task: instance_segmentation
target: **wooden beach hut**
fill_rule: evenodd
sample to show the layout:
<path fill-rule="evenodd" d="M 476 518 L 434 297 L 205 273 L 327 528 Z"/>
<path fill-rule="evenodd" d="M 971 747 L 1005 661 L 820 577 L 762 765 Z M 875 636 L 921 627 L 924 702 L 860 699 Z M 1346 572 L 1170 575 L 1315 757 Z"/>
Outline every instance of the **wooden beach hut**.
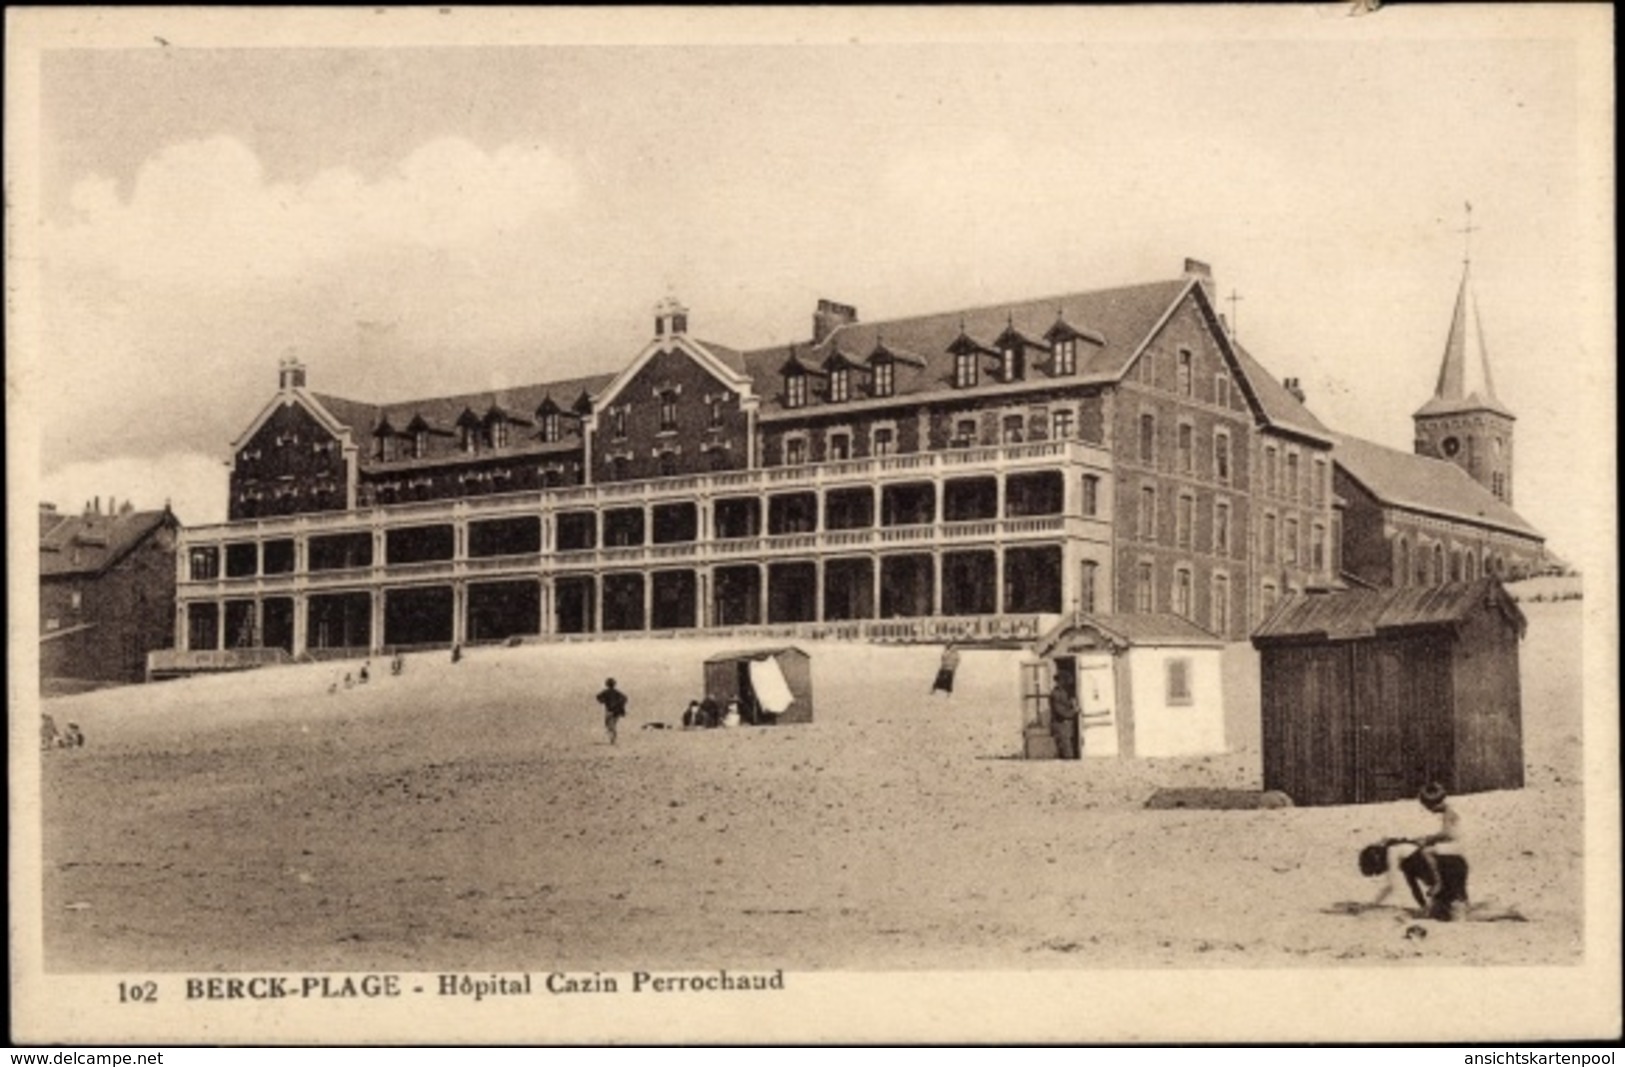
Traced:
<path fill-rule="evenodd" d="M 1224 752 L 1225 748 L 1225 717 L 1221 671 L 1223 640 L 1189 620 L 1167 613 L 1130 613 L 1096 616 L 1079 612 L 1064 619 L 1032 647 L 1038 661 L 1023 666 L 1024 744 L 1028 758 L 1053 758 L 1054 752 L 1048 741 L 1048 695 L 1056 680 L 1068 679 L 1081 707 L 1085 756 L 1160 757 Z"/>
<path fill-rule="evenodd" d="M 1264 789 L 1285 792 L 1298 805 L 1373 803 L 1412 797 L 1429 781 L 1438 781 L 1455 794 L 1522 787 L 1524 783 L 1518 645 L 1527 625 L 1520 609 L 1494 578 L 1435 586 L 1297 594 L 1283 602 L 1251 638 L 1261 655 L 1261 704 Z"/>
<path fill-rule="evenodd" d="M 786 646 L 727 652 L 709 657 L 704 664 L 704 692 L 724 708 L 730 700 L 739 700 L 742 720 L 748 724 L 787 724 L 812 722 L 813 710 L 810 656 L 799 648 Z"/>

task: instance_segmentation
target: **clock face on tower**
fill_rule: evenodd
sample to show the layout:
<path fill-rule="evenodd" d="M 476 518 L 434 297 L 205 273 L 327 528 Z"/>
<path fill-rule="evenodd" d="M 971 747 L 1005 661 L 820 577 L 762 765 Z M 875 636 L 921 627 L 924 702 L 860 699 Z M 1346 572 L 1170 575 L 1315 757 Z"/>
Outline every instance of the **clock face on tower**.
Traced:
<path fill-rule="evenodd" d="M 1442 449 L 1445 455 L 1449 457 L 1454 457 L 1458 454 L 1460 447 L 1460 441 L 1454 436 L 1449 436 L 1444 438 L 1441 444 Z"/>

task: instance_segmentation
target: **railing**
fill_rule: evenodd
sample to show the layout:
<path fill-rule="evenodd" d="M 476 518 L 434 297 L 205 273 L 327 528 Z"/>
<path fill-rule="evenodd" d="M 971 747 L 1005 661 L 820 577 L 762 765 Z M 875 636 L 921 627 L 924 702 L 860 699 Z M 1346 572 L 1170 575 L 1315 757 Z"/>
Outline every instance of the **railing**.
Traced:
<path fill-rule="evenodd" d="M 721 472 L 633 482 L 598 484 L 362 507 L 351 511 L 312 512 L 182 529 L 183 541 L 189 544 L 247 537 L 271 538 L 339 528 L 396 525 L 399 519 L 428 516 L 452 519 L 469 514 L 524 513 L 556 509 L 562 506 L 677 496 L 686 497 L 754 489 L 790 482 L 816 487 L 830 482 L 881 476 L 890 473 L 914 474 L 960 468 L 971 465 L 999 467 L 1061 460 L 1110 470 L 1110 452 L 1103 447 L 1070 440 L 939 450 L 810 464 Z"/>
<path fill-rule="evenodd" d="M 269 648 L 242 648 L 219 650 L 158 650 L 147 653 L 147 675 L 149 679 L 159 676 L 252 669 L 264 666 L 291 662 L 292 658 L 287 651 L 279 647 Z"/>

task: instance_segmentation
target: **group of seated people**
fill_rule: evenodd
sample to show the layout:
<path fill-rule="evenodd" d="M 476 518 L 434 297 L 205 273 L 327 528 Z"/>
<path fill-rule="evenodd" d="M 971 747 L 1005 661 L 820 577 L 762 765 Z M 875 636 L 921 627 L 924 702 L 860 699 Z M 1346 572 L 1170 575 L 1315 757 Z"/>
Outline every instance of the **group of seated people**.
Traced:
<path fill-rule="evenodd" d="M 724 707 L 708 694 L 701 700 L 691 700 L 681 716 L 681 725 L 683 729 L 702 729 L 739 726 L 741 722 L 741 705 L 737 699 L 730 699 Z"/>

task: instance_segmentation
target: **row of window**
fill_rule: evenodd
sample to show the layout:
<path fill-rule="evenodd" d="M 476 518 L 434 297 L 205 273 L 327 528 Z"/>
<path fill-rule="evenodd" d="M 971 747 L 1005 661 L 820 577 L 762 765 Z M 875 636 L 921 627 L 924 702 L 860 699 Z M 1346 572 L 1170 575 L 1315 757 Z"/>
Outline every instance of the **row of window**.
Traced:
<path fill-rule="evenodd" d="M 1171 612 L 1194 622 L 1198 621 L 1196 613 L 1194 569 L 1188 564 L 1179 564 L 1174 567 L 1167 606 Z M 1231 612 L 1229 575 L 1216 572 L 1211 579 L 1207 625 L 1212 632 L 1223 635 L 1229 631 Z M 1136 565 L 1135 610 L 1141 613 L 1149 613 L 1159 610 L 1156 598 L 1156 566 L 1154 561 L 1142 560 Z"/>
<path fill-rule="evenodd" d="M 1175 356 L 1176 370 L 1174 384 L 1176 394 L 1187 399 L 1206 401 L 1210 398 L 1196 396 L 1196 358 L 1190 349 L 1180 347 Z M 1229 408 L 1231 404 L 1231 379 L 1227 373 L 1221 371 L 1213 376 L 1212 402 L 1219 407 Z M 1137 368 L 1137 378 L 1143 384 L 1153 387 L 1156 383 L 1157 369 L 1157 352 L 1148 349 L 1140 358 Z"/>
<path fill-rule="evenodd" d="M 1174 468 L 1176 472 L 1194 476 L 1196 472 L 1196 436 L 1194 423 L 1182 420 L 1177 426 Z M 1213 479 L 1222 484 L 1230 484 L 1232 477 L 1232 454 L 1231 435 L 1227 429 L 1215 429 L 1213 436 Z M 1140 463 L 1154 468 L 1158 461 L 1157 419 L 1155 414 L 1147 412 L 1139 416 L 1138 455 Z"/>
<path fill-rule="evenodd" d="M 1002 343 L 995 353 L 963 337 L 953 350 L 952 385 L 958 389 L 971 388 L 980 384 L 983 360 L 991 354 L 999 359 L 993 380 L 1008 383 L 1025 380 L 1027 367 L 1025 346 L 1014 342 Z M 854 372 L 869 374 L 870 396 L 880 398 L 894 396 L 896 388 L 895 363 L 891 358 L 872 358 L 867 364 L 856 365 L 843 361 L 825 365 L 828 382 L 825 398 L 828 403 L 847 402 L 855 397 L 852 378 Z M 1077 339 L 1069 336 L 1058 336 L 1049 343 L 1050 372 L 1053 377 L 1070 377 L 1077 373 Z M 810 398 L 809 373 L 801 366 L 791 366 L 784 375 L 784 401 L 787 409 L 807 406 Z"/>
<path fill-rule="evenodd" d="M 1142 541 L 1155 542 L 1158 538 L 1158 489 L 1153 486 L 1142 486 L 1136 518 L 1135 536 Z M 1180 492 L 1175 500 L 1175 520 L 1174 547 L 1191 549 L 1195 547 L 1195 495 L 1189 492 Z M 1214 555 L 1229 556 L 1231 549 L 1231 501 L 1221 499 L 1214 502 L 1213 521 L 1209 548 Z"/>
<path fill-rule="evenodd" d="M 1395 541 L 1393 582 L 1397 586 L 1427 586 L 1452 581 L 1473 581 L 1481 575 L 1501 577 L 1509 568 L 1507 559 L 1486 549 L 1480 554 L 1471 548 L 1464 550 L 1452 546 L 1447 555 L 1442 544 L 1434 543 L 1431 550 L 1421 545 L 1413 552 L 1409 539 L 1403 535 Z"/>

